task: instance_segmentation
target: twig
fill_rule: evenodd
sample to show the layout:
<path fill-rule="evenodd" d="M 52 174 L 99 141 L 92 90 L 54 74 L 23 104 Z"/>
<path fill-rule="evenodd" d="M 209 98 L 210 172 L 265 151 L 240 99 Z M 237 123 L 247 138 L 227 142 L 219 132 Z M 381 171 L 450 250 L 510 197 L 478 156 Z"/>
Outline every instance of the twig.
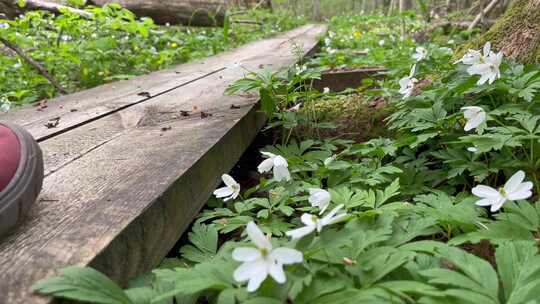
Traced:
<path fill-rule="evenodd" d="M 49 11 L 55 13 L 59 13 L 63 10 L 66 10 L 70 12 L 78 15 L 84 18 L 92 18 L 93 14 L 84 10 L 79 9 L 68 6 L 50 2 L 41 0 L 26 0 L 25 4 L 25 8 L 32 9 L 39 9 Z"/>
<path fill-rule="evenodd" d="M 468 30 L 472 30 L 482 19 L 485 15 L 486 15 L 495 7 L 499 0 L 492 0 L 485 8 L 480 11 L 480 12 L 471 23 L 468 28 Z"/>
<path fill-rule="evenodd" d="M 251 9 L 255 10 L 259 8 L 263 3 L 267 2 L 267 0 L 262 0 L 260 1 Z"/>
<path fill-rule="evenodd" d="M 232 12 L 228 14 L 229 17 L 239 15 L 245 14 L 248 11 L 246 10 L 239 10 L 241 11 Z"/>
<path fill-rule="evenodd" d="M 10 42 L 3 38 L 0 38 L 0 42 L 13 51 L 29 64 L 32 66 L 43 76 L 62 94 L 68 94 L 67 90 L 62 87 L 59 82 L 56 81 L 50 74 L 41 64 L 34 60 L 29 56 L 20 48 L 16 45 Z"/>
<path fill-rule="evenodd" d="M 260 25 L 262 26 L 263 24 L 264 23 L 250 20 L 234 20 L 230 22 L 233 22 L 231 23 L 246 24 L 251 24 Z"/>

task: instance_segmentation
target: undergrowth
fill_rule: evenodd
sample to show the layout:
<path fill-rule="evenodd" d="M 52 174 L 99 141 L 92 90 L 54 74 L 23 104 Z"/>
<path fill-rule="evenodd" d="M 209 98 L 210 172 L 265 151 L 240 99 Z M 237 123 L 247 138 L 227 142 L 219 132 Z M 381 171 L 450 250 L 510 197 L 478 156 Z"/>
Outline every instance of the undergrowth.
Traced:
<path fill-rule="evenodd" d="M 92 14 L 92 18 L 85 18 L 69 12 L 57 15 L 48 12 L 38 11 L 28 12 L 14 20 L 0 20 L 0 37 L 17 46 L 35 61 L 39 62 L 66 90 L 70 92 L 93 87 L 111 81 L 128 79 L 176 64 L 216 54 L 248 42 L 291 29 L 305 22 L 303 16 L 291 16 L 289 12 L 281 11 L 271 13 L 263 10 L 249 10 L 233 18 L 247 18 L 256 24 L 240 24 L 232 22 L 232 18 L 227 18 L 226 27 L 201 28 L 181 26 L 157 26 L 148 18 L 137 19 L 135 15 L 117 5 L 108 5 L 102 8 L 87 8 Z M 0 50 L 0 107 L 6 111 L 12 106 L 26 104 L 57 96 L 59 92 L 35 67 L 9 49 L 5 47 Z"/>

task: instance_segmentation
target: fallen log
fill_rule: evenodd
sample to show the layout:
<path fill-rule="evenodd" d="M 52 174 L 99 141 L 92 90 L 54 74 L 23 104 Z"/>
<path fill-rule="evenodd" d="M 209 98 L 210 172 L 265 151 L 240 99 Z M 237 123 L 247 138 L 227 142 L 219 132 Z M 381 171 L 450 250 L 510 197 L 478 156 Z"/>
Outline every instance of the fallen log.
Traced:
<path fill-rule="evenodd" d="M 153 19 L 156 24 L 179 24 L 195 26 L 222 26 L 224 23 L 226 10 L 228 6 L 228 0 L 170 0 L 166 1 L 156 0 L 91 0 L 86 3 L 90 5 L 103 6 L 112 3 L 116 3 L 129 10 L 139 17 L 149 17 Z M 18 6 L 18 0 L 0 0 L 0 10 L 9 18 L 14 18 L 26 10 L 46 10 L 54 13 L 58 13 L 65 9 L 82 16 L 86 18 L 91 17 L 90 13 L 83 10 L 63 5 L 61 0 L 27 0 L 23 9 Z"/>
<path fill-rule="evenodd" d="M 19 15 L 25 10 L 42 10 L 49 11 L 55 13 L 59 13 L 63 10 L 67 10 L 73 13 L 80 15 L 84 17 L 91 17 L 92 14 L 83 10 L 71 7 L 64 5 L 59 1 L 27 0 L 24 3 L 24 7 L 20 7 L 17 0 L 0 0 L 0 12 L 9 18 L 13 18 Z"/>
<path fill-rule="evenodd" d="M 92 0 L 91 3 L 98 6 L 102 6 L 111 3 L 117 3 L 139 16 L 143 16 L 152 18 L 156 24 L 179 24 L 195 26 L 222 26 L 224 23 L 225 15 L 228 4 L 228 0 L 169 0 L 165 1 L 161 0 Z"/>

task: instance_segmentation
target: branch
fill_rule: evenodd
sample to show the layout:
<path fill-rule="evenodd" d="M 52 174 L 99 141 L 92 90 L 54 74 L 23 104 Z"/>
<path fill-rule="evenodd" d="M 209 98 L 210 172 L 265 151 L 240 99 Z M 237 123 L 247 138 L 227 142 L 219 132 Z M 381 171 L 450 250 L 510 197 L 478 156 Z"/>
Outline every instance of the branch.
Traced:
<path fill-rule="evenodd" d="M 468 30 L 472 30 L 481 20 L 484 16 L 488 14 L 498 3 L 499 0 L 492 0 L 484 9 L 480 11 L 480 12 L 471 23 L 468 28 Z"/>
<path fill-rule="evenodd" d="M 0 38 L 0 42 L 13 51 L 29 64 L 32 66 L 43 76 L 62 94 L 68 94 L 67 90 L 62 87 L 59 82 L 56 81 L 50 74 L 41 64 L 34 60 L 29 56 L 20 48 L 16 45 L 10 42 L 3 38 Z"/>
<path fill-rule="evenodd" d="M 232 20 L 231 23 L 246 24 L 251 24 L 258 25 L 262 26 L 264 24 L 261 22 L 249 20 Z"/>
<path fill-rule="evenodd" d="M 93 14 L 84 10 L 79 9 L 68 6 L 55 3 L 41 0 L 26 0 L 24 9 L 40 10 L 44 10 L 49 11 L 55 13 L 61 13 L 62 10 L 66 10 L 70 12 L 78 15 L 84 18 L 92 18 Z"/>

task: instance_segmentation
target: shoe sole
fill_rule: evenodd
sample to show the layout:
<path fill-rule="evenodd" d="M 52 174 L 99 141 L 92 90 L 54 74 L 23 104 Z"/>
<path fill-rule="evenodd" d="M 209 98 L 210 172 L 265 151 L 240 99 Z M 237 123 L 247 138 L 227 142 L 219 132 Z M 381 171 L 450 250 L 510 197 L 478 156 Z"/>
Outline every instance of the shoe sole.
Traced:
<path fill-rule="evenodd" d="M 44 176 L 44 166 L 42 152 L 38 144 L 28 131 L 16 125 L 6 122 L 0 122 L 3 125 L 9 127 L 19 140 L 20 146 L 21 156 L 17 170 L 11 181 L 7 186 L 0 194 L 0 236 L 4 235 L 23 221 L 25 216 L 30 208 L 36 200 L 41 190 Z"/>

